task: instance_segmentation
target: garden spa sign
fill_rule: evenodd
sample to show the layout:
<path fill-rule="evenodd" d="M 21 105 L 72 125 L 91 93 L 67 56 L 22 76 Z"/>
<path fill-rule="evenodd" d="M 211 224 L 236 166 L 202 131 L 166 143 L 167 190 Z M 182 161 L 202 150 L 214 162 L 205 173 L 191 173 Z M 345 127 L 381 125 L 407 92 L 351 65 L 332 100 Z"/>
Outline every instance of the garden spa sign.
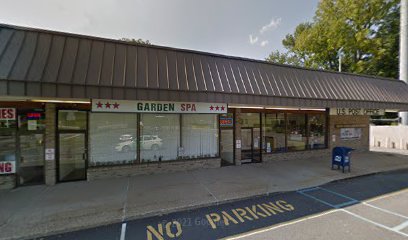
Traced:
<path fill-rule="evenodd" d="M 118 100 L 96 99 L 92 99 L 92 112 L 124 112 L 157 113 L 217 113 L 215 114 L 227 113 L 227 104 L 223 103 L 213 103 L 191 102 L 178 102 L 156 101 L 138 101 Z"/>

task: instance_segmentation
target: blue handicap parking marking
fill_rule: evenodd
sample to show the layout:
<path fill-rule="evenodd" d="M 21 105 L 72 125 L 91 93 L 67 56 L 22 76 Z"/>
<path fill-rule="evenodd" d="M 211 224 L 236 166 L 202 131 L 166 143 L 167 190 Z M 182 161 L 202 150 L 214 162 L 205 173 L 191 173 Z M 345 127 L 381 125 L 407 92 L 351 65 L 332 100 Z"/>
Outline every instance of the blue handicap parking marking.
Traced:
<path fill-rule="evenodd" d="M 359 201 L 342 194 L 333 191 L 320 187 L 315 187 L 313 188 L 309 188 L 301 190 L 297 192 L 305 196 L 327 205 L 333 208 L 340 208 L 358 203 L 359 203 Z"/>

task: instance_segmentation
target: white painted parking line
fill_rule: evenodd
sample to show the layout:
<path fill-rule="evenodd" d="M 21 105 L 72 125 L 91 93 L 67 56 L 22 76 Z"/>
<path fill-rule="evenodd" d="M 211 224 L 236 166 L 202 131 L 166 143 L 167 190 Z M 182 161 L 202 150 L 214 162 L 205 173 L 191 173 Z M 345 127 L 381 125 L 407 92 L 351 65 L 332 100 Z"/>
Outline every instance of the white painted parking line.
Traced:
<path fill-rule="evenodd" d="M 126 225 L 128 224 L 124 223 L 122 225 L 121 231 L 120 240 L 125 240 L 126 230 Z"/>
<path fill-rule="evenodd" d="M 368 203 L 366 202 L 362 202 L 362 204 L 376 209 L 392 215 L 393 215 L 403 218 L 408 219 L 408 216 L 403 215 L 389 210 L 382 208 L 376 206 Z"/>
<path fill-rule="evenodd" d="M 381 196 L 376 197 L 366 201 L 364 202 L 368 203 L 382 199 L 394 196 L 400 194 L 407 192 L 408 192 L 408 189 L 404 189 L 402 190 L 401 190 L 387 194 L 385 194 Z"/>
<path fill-rule="evenodd" d="M 306 192 L 311 191 L 313 190 L 305 190 L 301 191 L 297 191 L 301 194 L 308 197 L 318 201 L 322 203 L 335 208 L 341 211 L 349 214 L 359 219 L 367 222 L 372 224 L 390 231 L 394 232 L 403 236 L 408 237 L 408 234 L 405 233 L 400 231 L 401 230 L 408 226 L 408 221 L 405 222 L 393 228 L 388 227 L 380 223 L 376 222 L 364 217 L 340 207 L 337 205 L 333 205 L 314 196 L 312 196 L 306 193 Z M 407 219 L 407 217 L 393 212 L 388 210 L 377 207 L 366 202 L 365 205 L 369 206 L 396 216 L 402 217 Z M 357 200 L 336 192 L 322 188 L 320 188 L 320 190 L 324 190 L 328 192 L 330 192 L 336 195 L 344 197 L 346 199 L 354 201 L 359 203 L 364 204 L 364 202 L 360 202 Z M 394 193 L 393 195 L 387 195 L 389 196 L 387 197 L 396 195 L 398 193 Z M 401 193 L 405 191 L 403 191 L 398 192 Z M 378 197 L 377 200 L 379 199 Z"/>
<path fill-rule="evenodd" d="M 329 210 L 329 211 L 314 215 L 306 217 L 296 220 L 285 222 L 285 223 L 263 228 L 245 233 L 236 235 L 235 236 L 223 238 L 225 239 L 232 240 L 244 238 L 258 234 L 264 233 L 270 231 L 283 227 L 295 224 L 309 220 L 320 217 L 339 211 L 339 209 L 334 209 L 336 210 Z"/>
<path fill-rule="evenodd" d="M 354 213 L 344 209 L 340 209 L 340 211 L 342 211 L 351 215 L 362 220 L 377 226 L 393 232 L 394 232 L 403 236 L 408 237 L 408 234 L 402 232 L 393 228 L 388 227 L 384 225 L 371 220 Z"/>
<path fill-rule="evenodd" d="M 408 221 L 405 221 L 405 222 L 393 228 L 394 230 L 399 231 L 400 231 L 406 228 L 407 226 L 408 228 Z"/>

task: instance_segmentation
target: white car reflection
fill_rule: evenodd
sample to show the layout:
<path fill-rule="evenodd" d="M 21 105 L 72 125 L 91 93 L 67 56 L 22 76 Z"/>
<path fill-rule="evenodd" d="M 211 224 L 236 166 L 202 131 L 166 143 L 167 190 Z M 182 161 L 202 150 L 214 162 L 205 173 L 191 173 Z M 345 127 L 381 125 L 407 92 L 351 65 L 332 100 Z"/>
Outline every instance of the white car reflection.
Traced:
<path fill-rule="evenodd" d="M 156 135 L 142 135 L 140 140 L 141 144 L 141 148 L 145 150 L 151 150 L 155 151 L 160 149 L 162 146 L 162 139 L 160 138 Z M 119 143 L 115 146 L 115 150 L 121 152 L 126 152 L 135 151 L 137 148 L 136 139 L 130 138 L 130 139 Z"/>

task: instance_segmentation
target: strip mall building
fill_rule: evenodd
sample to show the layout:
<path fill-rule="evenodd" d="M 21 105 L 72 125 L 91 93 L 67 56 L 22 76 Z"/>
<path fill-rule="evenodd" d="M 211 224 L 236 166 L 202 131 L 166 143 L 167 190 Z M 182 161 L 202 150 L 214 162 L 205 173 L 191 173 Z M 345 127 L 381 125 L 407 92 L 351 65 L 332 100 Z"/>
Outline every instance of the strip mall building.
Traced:
<path fill-rule="evenodd" d="M 32 184 L 53 184 L 66 181 L 88 180 L 204 168 L 216 168 L 226 165 L 236 165 L 310 156 L 328 158 L 331 148 L 335 146 L 350 146 L 362 151 L 369 149 L 369 115 L 381 115 L 387 110 L 397 111 L 408 110 L 408 85 L 402 81 L 368 76 L 305 69 L 273 64 L 261 61 L 165 47 L 138 45 L 107 39 L 5 25 L 0 26 L 0 189 Z"/>

